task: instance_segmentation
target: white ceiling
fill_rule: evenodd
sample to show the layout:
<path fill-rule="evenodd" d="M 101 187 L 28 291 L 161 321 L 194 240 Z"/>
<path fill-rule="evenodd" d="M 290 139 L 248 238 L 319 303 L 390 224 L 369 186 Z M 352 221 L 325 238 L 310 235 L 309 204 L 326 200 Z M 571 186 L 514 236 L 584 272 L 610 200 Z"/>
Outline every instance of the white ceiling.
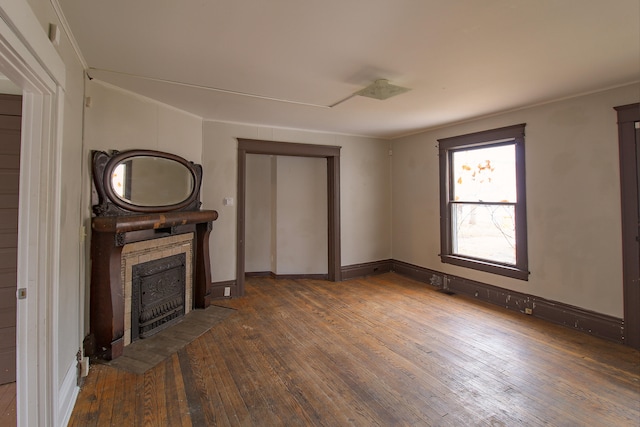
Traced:
<path fill-rule="evenodd" d="M 127 89 L 202 117 L 206 119 L 391 138 L 450 123 L 630 83 L 640 80 L 640 1 L 634 0 L 163 0 L 57 0 L 93 78 Z M 356 96 L 334 107 L 328 107 L 380 78 L 413 90 L 384 101 Z"/>

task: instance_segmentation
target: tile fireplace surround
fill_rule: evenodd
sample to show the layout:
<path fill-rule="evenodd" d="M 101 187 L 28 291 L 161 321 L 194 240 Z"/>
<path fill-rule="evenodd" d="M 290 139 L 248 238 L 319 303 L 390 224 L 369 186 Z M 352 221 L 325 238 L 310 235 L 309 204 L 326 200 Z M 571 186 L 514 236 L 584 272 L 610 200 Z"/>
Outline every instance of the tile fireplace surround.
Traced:
<path fill-rule="evenodd" d="M 193 233 L 188 233 L 128 244 L 123 247 L 121 258 L 121 277 L 124 299 L 124 346 L 130 345 L 132 333 L 131 327 L 132 323 L 132 305 L 133 269 L 136 265 L 165 258 L 184 253 L 186 258 L 185 289 L 184 299 L 185 303 L 185 315 L 189 312 L 192 304 L 192 288 L 193 284 L 192 276 Z"/>

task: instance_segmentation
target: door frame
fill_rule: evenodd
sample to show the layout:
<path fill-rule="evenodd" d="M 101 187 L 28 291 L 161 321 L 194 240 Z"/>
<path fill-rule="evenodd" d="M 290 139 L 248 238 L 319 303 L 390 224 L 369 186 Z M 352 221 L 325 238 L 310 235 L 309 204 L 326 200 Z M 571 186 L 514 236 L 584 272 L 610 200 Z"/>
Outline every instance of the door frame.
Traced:
<path fill-rule="evenodd" d="M 341 250 L 340 227 L 340 151 L 341 147 L 335 146 L 293 143 L 238 138 L 238 150 L 237 229 L 236 284 L 238 296 L 244 295 L 245 272 L 245 246 L 246 166 L 246 154 L 255 154 L 322 158 L 326 158 L 327 162 L 328 233 L 328 278 L 332 281 L 341 281 Z"/>
<path fill-rule="evenodd" d="M 17 300 L 17 417 L 18 425 L 62 425 L 71 413 L 77 392 L 77 386 L 69 383 L 68 377 L 60 381 L 58 344 L 59 340 L 58 322 L 60 215 L 60 153 L 64 104 L 65 66 L 27 2 L 6 0 L 0 0 L 0 72 L 23 90 L 19 204 L 17 288 L 26 290 L 26 298 Z"/>
<path fill-rule="evenodd" d="M 623 289 L 624 331 L 623 335 L 626 345 L 640 349 L 640 268 L 639 264 L 640 252 L 638 222 L 639 197 L 638 186 L 639 166 L 637 160 L 636 145 L 637 129 L 635 123 L 640 121 L 640 104 L 636 103 L 613 108 L 617 111 L 620 165 L 621 193 L 622 236 L 623 250 Z"/>

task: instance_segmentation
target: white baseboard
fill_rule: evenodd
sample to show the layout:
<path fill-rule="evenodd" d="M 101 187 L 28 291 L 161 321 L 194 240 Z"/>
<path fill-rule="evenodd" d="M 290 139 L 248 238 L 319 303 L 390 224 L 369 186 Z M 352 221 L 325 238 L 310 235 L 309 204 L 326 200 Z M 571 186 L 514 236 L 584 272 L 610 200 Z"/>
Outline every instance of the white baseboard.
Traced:
<path fill-rule="evenodd" d="M 68 424 L 79 392 L 79 388 L 77 385 L 77 361 L 74 360 L 67 372 L 58 393 L 58 410 L 57 412 L 59 420 L 57 425 L 64 426 Z"/>

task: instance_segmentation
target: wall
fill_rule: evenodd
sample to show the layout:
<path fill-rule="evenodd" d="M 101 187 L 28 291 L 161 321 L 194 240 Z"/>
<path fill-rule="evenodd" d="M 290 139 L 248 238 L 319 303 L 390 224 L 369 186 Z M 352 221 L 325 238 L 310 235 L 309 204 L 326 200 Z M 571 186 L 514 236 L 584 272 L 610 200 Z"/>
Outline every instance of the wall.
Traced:
<path fill-rule="evenodd" d="M 621 233 L 618 143 L 615 106 L 637 102 L 640 98 L 640 86 L 634 85 L 511 112 L 393 140 L 393 258 L 430 269 L 561 302 L 619 318 L 623 316 L 622 293 Z M 526 122 L 526 170 L 529 259 L 530 281 L 516 280 L 441 263 L 438 254 L 440 249 L 439 210 L 439 181 L 437 139 L 510 125 Z"/>
<path fill-rule="evenodd" d="M 307 158 L 278 156 L 277 161 L 277 195 L 276 199 L 277 225 L 276 239 L 277 247 L 277 265 L 275 274 L 328 274 L 328 250 L 327 163 L 325 158 Z"/>
<path fill-rule="evenodd" d="M 341 146 L 341 222 L 342 266 L 387 259 L 391 258 L 391 230 L 390 191 L 389 142 L 370 138 L 216 122 L 204 121 L 203 150 L 204 184 L 208 190 L 202 197 L 205 208 L 218 210 L 219 216 L 210 235 L 213 282 L 236 279 L 236 206 L 223 206 L 223 197 L 237 197 L 237 138 L 261 139 L 275 141 Z"/>
<path fill-rule="evenodd" d="M 268 272 L 273 271 L 271 258 L 276 256 L 275 248 L 272 244 L 272 227 L 274 223 L 272 219 L 272 204 L 272 188 L 273 184 L 272 173 L 272 163 L 276 157 L 262 155 L 246 155 L 246 177 L 245 258 L 245 271 L 250 272 Z"/>
<path fill-rule="evenodd" d="M 327 258 L 328 250 L 327 194 L 326 159 L 279 156 L 255 155 L 249 154 L 247 158 L 246 178 L 245 241 L 245 272 L 272 272 L 276 274 L 326 274 L 328 270 Z"/>
<path fill-rule="evenodd" d="M 195 163 L 201 163 L 202 143 L 202 122 L 201 118 L 96 80 L 86 80 L 86 96 L 90 98 L 90 107 L 85 108 L 85 158 L 89 159 L 91 150 L 108 150 L 147 149 L 163 151 L 175 154 Z"/>

